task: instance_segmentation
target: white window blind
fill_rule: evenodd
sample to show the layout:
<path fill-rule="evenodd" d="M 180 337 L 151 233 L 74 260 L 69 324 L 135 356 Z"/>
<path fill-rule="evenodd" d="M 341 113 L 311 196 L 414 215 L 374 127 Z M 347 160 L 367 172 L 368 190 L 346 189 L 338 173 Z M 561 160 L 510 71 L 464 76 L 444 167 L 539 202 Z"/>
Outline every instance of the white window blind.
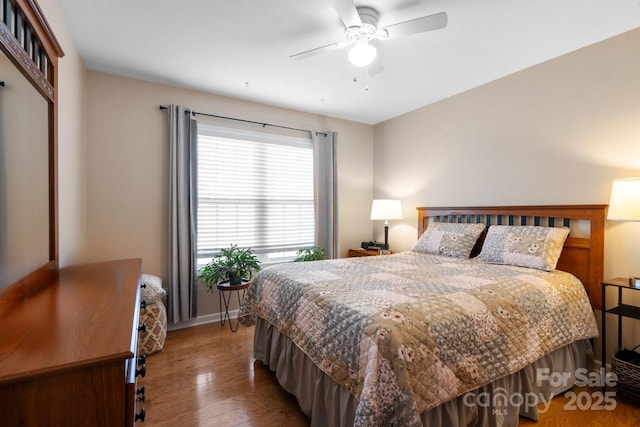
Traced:
<path fill-rule="evenodd" d="M 198 221 L 197 248 L 198 258 L 210 258 L 222 248 L 234 244 L 240 247 L 251 247 L 262 261 L 275 261 L 293 256 L 298 249 L 314 245 L 315 235 L 313 165 L 313 147 L 311 139 L 299 138 L 198 124 Z"/>

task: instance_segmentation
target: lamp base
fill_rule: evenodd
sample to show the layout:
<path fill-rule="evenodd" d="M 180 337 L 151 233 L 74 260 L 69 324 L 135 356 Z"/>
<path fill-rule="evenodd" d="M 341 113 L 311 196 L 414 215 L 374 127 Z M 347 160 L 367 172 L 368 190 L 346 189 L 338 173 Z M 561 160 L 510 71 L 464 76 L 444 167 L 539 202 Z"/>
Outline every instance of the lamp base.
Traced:
<path fill-rule="evenodd" d="M 385 224 L 384 227 L 384 244 L 382 249 L 387 250 L 389 250 L 388 237 L 388 224 Z"/>

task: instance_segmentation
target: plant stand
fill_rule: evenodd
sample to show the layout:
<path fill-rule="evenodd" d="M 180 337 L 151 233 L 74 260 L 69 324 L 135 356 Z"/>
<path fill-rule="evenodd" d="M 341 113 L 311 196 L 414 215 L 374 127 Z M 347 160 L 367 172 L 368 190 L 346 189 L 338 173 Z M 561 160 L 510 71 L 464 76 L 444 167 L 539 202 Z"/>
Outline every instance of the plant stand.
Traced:
<path fill-rule="evenodd" d="M 232 292 L 236 292 L 238 302 L 238 306 L 240 306 L 245 294 L 246 290 L 249 286 L 251 282 L 243 280 L 243 283 L 239 285 L 230 285 L 229 281 L 220 282 L 216 285 L 219 292 L 219 305 L 221 316 L 221 327 L 228 321 L 231 332 L 236 332 L 239 325 L 239 320 L 237 319 L 234 327 L 230 318 L 229 309 L 230 302 L 232 298 Z M 222 310 L 223 301 L 224 303 L 224 314 Z"/>

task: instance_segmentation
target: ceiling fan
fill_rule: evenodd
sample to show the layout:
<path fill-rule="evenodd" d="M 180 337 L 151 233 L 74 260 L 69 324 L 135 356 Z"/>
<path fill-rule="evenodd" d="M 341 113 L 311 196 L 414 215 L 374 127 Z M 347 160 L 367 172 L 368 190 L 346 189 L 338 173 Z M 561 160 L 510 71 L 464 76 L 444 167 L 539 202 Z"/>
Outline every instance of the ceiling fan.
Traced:
<path fill-rule="evenodd" d="M 373 40 L 385 40 L 423 32 L 441 29 L 447 25 L 448 18 L 446 13 L 442 12 L 378 28 L 379 13 L 374 9 L 369 7 L 356 7 L 352 0 L 334 0 L 333 4 L 345 27 L 345 39 L 334 43 L 295 54 L 289 57 L 297 60 L 307 58 L 330 51 L 343 48 L 350 45 L 354 45 L 348 55 L 350 62 L 357 67 L 369 67 L 369 74 L 376 74 L 382 70 L 382 66 L 379 61 L 372 65 L 377 55 L 376 47 L 368 43 Z"/>

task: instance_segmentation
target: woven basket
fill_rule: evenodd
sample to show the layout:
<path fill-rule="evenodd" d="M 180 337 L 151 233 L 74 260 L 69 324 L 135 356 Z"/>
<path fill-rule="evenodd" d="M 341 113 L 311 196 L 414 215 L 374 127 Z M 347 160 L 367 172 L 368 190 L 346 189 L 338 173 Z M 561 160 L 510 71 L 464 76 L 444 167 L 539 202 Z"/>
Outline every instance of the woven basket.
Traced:
<path fill-rule="evenodd" d="M 618 350 L 612 357 L 612 370 L 617 376 L 617 381 L 618 385 L 624 388 L 632 389 L 633 391 L 640 392 L 640 353 L 635 351 L 640 345 L 638 345 L 631 350 L 623 349 Z"/>

